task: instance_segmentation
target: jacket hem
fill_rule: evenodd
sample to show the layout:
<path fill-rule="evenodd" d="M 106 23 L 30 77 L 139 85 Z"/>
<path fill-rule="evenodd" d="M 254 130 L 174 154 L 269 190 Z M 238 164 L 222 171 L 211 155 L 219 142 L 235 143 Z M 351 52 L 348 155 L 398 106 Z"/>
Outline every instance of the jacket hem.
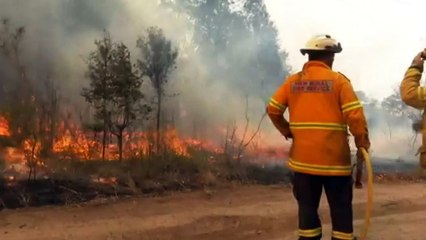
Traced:
<path fill-rule="evenodd" d="M 290 159 L 287 163 L 287 165 L 292 171 L 306 174 L 322 176 L 348 176 L 352 175 L 352 166 L 334 166 L 337 167 L 341 167 L 345 169 L 343 169 L 337 170 L 339 169 L 327 169 L 325 165 L 323 169 L 317 168 L 316 170 L 315 167 L 303 166 L 301 166 Z M 310 165 L 308 164 L 302 164 L 305 165 Z"/>

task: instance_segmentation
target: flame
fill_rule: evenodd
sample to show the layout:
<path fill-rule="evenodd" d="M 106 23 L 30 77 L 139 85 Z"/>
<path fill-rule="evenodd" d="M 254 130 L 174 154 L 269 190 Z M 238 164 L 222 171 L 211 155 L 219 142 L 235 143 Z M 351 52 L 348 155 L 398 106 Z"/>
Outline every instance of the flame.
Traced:
<path fill-rule="evenodd" d="M 73 135 L 70 130 L 66 130 L 64 134 L 57 138 L 54 142 L 53 148 L 53 152 L 63 155 L 66 158 L 71 158 L 75 157 L 84 160 L 88 160 L 96 158 L 99 158 L 99 156 L 96 156 L 95 150 L 97 149 L 99 144 L 95 141 L 88 138 L 85 134 L 80 131 L 76 131 Z"/>
<path fill-rule="evenodd" d="M 0 136 L 8 136 L 12 135 L 10 133 L 9 124 L 6 118 L 2 116 L 0 116 Z"/>
<path fill-rule="evenodd" d="M 36 162 L 39 156 L 39 154 L 41 150 L 41 142 L 36 140 L 28 139 L 23 142 L 23 148 L 25 156 L 25 157 L 31 161 L 32 161 Z"/>
<path fill-rule="evenodd" d="M 118 181 L 119 180 L 115 177 L 92 177 L 92 181 L 98 183 L 113 185 L 116 185 Z"/>
<path fill-rule="evenodd" d="M 77 129 L 73 131 L 69 130 L 66 130 L 63 135 L 57 138 L 54 143 L 53 152 L 61 154 L 65 157 L 83 159 L 83 160 L 100 159 L 102 153 L 101 139 L 95 139 L 82 131 Z M 151 152 L 154 152 L 154 145 L 156 137 L 156 134 L 151 132 L 146 132 L 126 133 L 123 134 L 123 158 L 137 157 L 140 156 L 147 155 Z M 161 134 L 164 138 L 164 142 L 167 147 L 178 155 L 189 156 L 187 141 L 180 138 L 177 133 L 176 129 L 168 128 Z M 116 144 L 107 144 L 105 151 L 105 159 L 118 159 L 118 148 Z"/>
<path fill-rule="evenodd" d="M 97 160 L 102 158 L 102 133 L 95 133 L 90 131 L 86 131 L 75 125 L 64 122 L 60 123 L 55 132 L 56 136 L 53 143 L 52 149 L 53 153 L 63 159 Z M 42 142 L 38 139 L 31 139 L 24 140 L 21 147 L 7 147 L 0 149 L 0 157 L 6 160 L 6 167 L 7 171 L 3 172 L 8 181 L 14 181 L 19 174 L 24 175 L 28 174 L 30 168 L 37 168 L 37 173 L 44 172 L 49 172 L 45 169 L 48 169 L 40 155 L 42 148 Z M 195 139 L 191 137 L 185 137 L 180 134 L 176 128 L 168 127 L 161 132 L 162 145 L 169 151 L 171 151 L 178 155 L 190 157 L 192 150 L 200 150 L 212 153 L 208 160 L 209 164 L 215 162 L 215 154 L 223 154 L 225 150 L 223 144 L 208 140 Z M 123 132 L 123 159 L 136 158 L 156 153 L 155 142 L 156 144 L 157 134 L 151 131 L 143 132 Z M 270 146 L 266 145 L 267 140 L 272 138 L 269 136 L 258 137 L 243 154 L 253 157 L 255 161 L 261 162 L 265 160 L 274 160 L 281 161 L 288 157 L 288 153 L 287 148 L 280 146 Z M 119 153 L 117 145 L 117 138 L 113 135 L 108 135 L 107 142 L 105 149 L 105 159 L 114 160 L 119 159 Z M 11 137 L 8 120 L 4 117 L 0 116 L 0 136 Z M 95 182 L 112 184 L 117 182 L 117 178 L 98 178 L 91 179 Z M 232 153 L 235 159 L 239 159 L 238 152 L 234 149 Z M 226 128 L 221 128 L 217 131 L 225 133 Z"/>

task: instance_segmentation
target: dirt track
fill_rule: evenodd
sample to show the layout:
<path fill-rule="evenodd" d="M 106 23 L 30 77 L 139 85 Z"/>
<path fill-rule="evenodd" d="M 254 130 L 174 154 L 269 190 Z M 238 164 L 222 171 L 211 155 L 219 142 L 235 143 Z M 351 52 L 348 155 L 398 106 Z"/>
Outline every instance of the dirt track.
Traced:
<path fill-rule="evenodd" d="M 92 203 L 86 206 L 60 207 L 46 207 L 35 209 L 0 211 L 0 240 L 48 240 L 83 239 L 98 240 L 183 239 L 211 240 L 215 239 L 274 240 L 286 240 L 295 239 L 296 221 L 296 206 L 289 187 L 279 186 L 247 186 L 222 189 L 217 191 L 203 191 L 191 193 L 181 193 L 155 198 L 135 198 L 106 203 Z M 418 183 L 414 184 L 402 183 L 398 184 L 375 184 L 375 206 L 369 239 L 377 240 L 381 239 L 390 240 L 402 239 L 407 240 L 426 238 L 426 185 Z M 365 190 L 356 190 L 355 195 L 354 207 L 356 218 L 356 233 L 360 232 L 364 215 Z M 329 239 L 329 222 L 327 206 L 323 197 L 321 212 L 324 225 L 325 239 Z"/>

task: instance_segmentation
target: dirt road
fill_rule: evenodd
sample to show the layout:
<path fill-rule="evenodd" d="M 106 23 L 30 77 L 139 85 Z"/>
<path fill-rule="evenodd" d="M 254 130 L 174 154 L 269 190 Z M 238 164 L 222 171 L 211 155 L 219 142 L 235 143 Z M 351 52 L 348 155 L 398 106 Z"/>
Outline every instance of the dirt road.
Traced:
<path fill-rule="evenodd" d="M 9 210 L 0 212 L 0 240 L 75 240 L 79 239 L 102 240 L 142 240 L 146 239 L 159 240 L 168 239 L 191 240 L 236 239 L 253 240 L 287 240 L 294 239 L 297 226 L 296 213 L 296 206 L 289 187 L 281 186 L 239 186 L 213 191 L 204 191 L 189 193 L 179 193 L 156 198 L 134 198 L 105 203 L 97 202 L 83 206 L 61 207 L 48 207 L 20 210 Z M 375 206 L 369 239 L 400 240 L 426 239 L 426 185 L 418 183 L 399 183 L 397 184 L 375 184 Z M 354 203 L 356 232 L 359 233 L 363 223 L 366 190 L 356 190 Z M 329 239 L 329 220 L 326 202 L 323 197 L 321 213 L 324 225 L 325 239 Z"/>

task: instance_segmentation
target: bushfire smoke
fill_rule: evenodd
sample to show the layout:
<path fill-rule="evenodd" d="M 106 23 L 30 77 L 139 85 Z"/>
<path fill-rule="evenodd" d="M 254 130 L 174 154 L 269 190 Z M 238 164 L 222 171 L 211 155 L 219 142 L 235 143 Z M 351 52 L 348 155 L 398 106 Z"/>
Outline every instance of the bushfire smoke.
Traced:
<path fill-rule="evenodd" d="M 63 1 L 47 0 L 26 1 L 22 0 L 1 0 L 0 17 L 9 19 L 11 29 L 21 26 L 26 27 L 20 52 L 21 62 L 27 68 L 29 77 L 42 92 L 44 88 L 43 80 L 50 78 L 59 89 L 62 100 L 72 107 L 75 115 L 83 115 L 83 119 L 88 118 L 84 99 L 80 96 L 81 88 L 88 85 L 86 60 L 89 53 L 95 49 L 94 41 L 102 37 L 103 30 L 109 31 L 114 41 L 122 42 L 130 48 L 134 63 L 140 56 L 140 52 L 136 45 L 137 38 L 143 35 L 148 27 L 157 26 L 163 29 L 166 36 L 179 51 L 179 55 L 176 68 L 172 73 L 165 95 L 177 95 L 167 97 L 163 123 L 173 123 L 181 134 L 223 143 L 227 131 L 237 128 L 237 135 L 242 136 L 247 122 L 249 127 L 247 138 L 256 130 L 265 110 L 266 101 L 290 70 L 286 62 L 286 53 L 280 52 L 277 41 L 277 34 L 264 11 L 263 5 L 256 5 L 256 1 L 246 1 L 247 5 L 233 4 L 232 11 L 224 10 L 227 6 L 226 1 L 199 1 L 200 5 L 195 4 L 191 1 L 167 1 L 163 4 L 156 0 L 132 1 L 95 0 L 91 1 L 77 0 L 67 0 Z M 384 113 L 378 114 L 367 109 L 367 117 L 377 123 L 372 125 L 373 148 L 378 155 L 404 156 L 411 148 L 390 153 L 387 142 L 392 141 L 395 146 L 400 145 L 412 136 L 410 126 L 412 122 L 403 120 L 404 124 L 389 121 L 390 116 Z M 286 144 L 266 118 L 262 120 L 260 140 L 283 148 Z M 0 57 L 0 80 L 5 86 L 20 76 L 11 70 L 10 63 Z M 143 85 L 144 91 L 150 98 L 152 94 L 150 82 L 146 79 Z M 241 11 L 242 18 L 232 14 L 236 11 Z M 243 25 L 248 26 L 249 31 L 240 30 Z M 136 125 L 146 127 L 142 123 Z"/>
<path fill-rule="evenodd" d="M 85 101 L 80 95 L 82 87 L 89 85 L 86 75 L 88 54 L 95 49 L 94 41 L 102 38 L 104 29 L 109 32 L 113 40 L 127 45 L 131 52 L 133 63 L 140 57 L 140 51 L 136 46 L 137 38 L 145 34 L 146 29 L 151 26 L 157 26 L 164 30 L 165 35 L 179 51 L 176 69 L 172 73 L 165 92 L 167 97 L 163 117 L 163 124 L 175 124 L 180 135 L 188 135 L 223 143 L 225 135 L 236 129 L 236 136 L 242 139 L 247 127 L 246 140 L 256 131 L 264 113 L 266 101 L 288 72 L 285 62 L 285 53 L 279 52 L 276 39 L 276 33 L 265 14 L 265 7 L 249 0 L 247 7 L 234 6 L 232 10 L 227 9 L 228 3 L 200 2 L 203 6 L 194 11 L 189 1 L 167 1 L 163 4 L 156 0 L 142 1 L 96 1 L 70 0 L 64 1 L 44 0 L 27 2 L 23 0 L 13 1 L 4 0 L 1 4 L 0 16 L 8 20 L 11 32 L 22 25 L 25 29 L 19 54 L 20 63 L 26 68 L 26 74 L 39 91 L 44 92 L 43 80 L 49 79 L 53 82 L 67 108 L 73 108 L 73 114 L 83 120 L 89 118 Z M 262 141 L 283 146 L 283 140 L 264 118 L 260 136 Z M 216 26 L 209 26 L 213 28 L 227 25 L 227 20 L 231 21 L 224 31 L 205 36 L 202 30 L 204 26 L 199 15 L 209 11 Z M 6 59 L 1 59 L 1 81 L 6 85 L 20 77 Z M 150 81 L 145 79 L 142 89 L 149 98 L 153 96 Z M 223 10 L 224 19 L 215 18 L 216 9 Z M 250 30 L 245 32 L 239 28 L 248 22 Z M 255 38 L 249 37 L 250 31 L 259 31 Z M 262 74 L 257 70 L 262 63 L 265 67 Z M 137 127 L 147 127 L 142 123 L 136 123 Z M 235 16 L 235 11 L 241 11 L 240 16 Z M 276 48 L 269 50 L 269 45 Z M 208 40 L 216 42 L 211 44 Z"/>

